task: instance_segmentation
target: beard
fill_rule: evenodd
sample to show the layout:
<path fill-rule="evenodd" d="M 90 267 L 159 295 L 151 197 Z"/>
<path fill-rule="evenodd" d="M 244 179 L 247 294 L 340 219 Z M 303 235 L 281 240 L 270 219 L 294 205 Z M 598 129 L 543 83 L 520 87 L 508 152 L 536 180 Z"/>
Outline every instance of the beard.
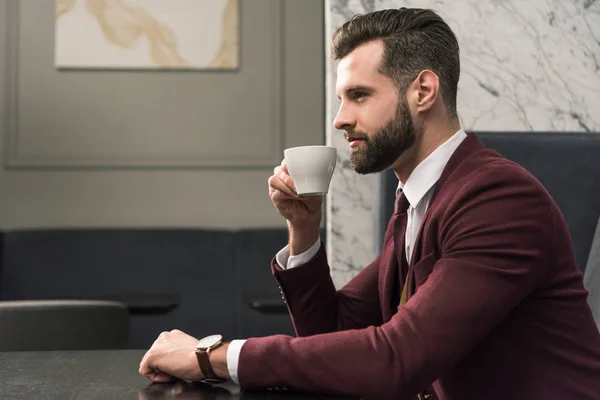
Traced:
<path fill-rule="evenodd" d="M 406 98 L 398 104 L 395 116 L 372 135 L 359 131 L 348 133 L 345 135 L 364 140 L 360 145 L 351 150 L 350 157 L 350 165 L 358 174 L 367 174 L 380 172 L 392 166 L 401 155 L 415 143 L 415 127 L 408 106 Z"/>

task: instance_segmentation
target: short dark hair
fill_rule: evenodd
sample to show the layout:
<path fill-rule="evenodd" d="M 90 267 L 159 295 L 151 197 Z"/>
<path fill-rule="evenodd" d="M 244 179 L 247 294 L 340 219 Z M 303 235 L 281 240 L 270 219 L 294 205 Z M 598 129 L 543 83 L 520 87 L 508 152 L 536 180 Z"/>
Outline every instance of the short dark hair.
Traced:
<path fill-rule="evenodd" d="M 403 8 L 377 11 L 362 15 L 356 15 L 337 30 L 333 37 L 331 50 L 333 59 L 338 60 L 346 56 L 359 46 L 370 41 L 382 40 L 384 47 L 383 59 L 379 69 L 381 73 L 391 78 L 400 92 L 405 92 L 408 86 L 422 70 L 429 69 L 439 76 L 442 97 L 451 117 L 457 117 L 456 104 L 457 90 L 460 72 L 459 47 L 456 37 L 444 20 L 431 9 Z"/>

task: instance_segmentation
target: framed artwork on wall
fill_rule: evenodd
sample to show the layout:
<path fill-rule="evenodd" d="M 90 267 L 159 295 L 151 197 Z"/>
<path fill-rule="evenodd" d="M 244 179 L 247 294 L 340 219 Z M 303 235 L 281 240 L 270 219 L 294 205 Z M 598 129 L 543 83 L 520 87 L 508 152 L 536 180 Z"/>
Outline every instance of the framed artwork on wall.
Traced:
<path fill-rule="evenodd" d="M 220 69 L 229 70 L 239 68 L 239 0 L 219 0 L 201 1 L 179 0 L 55 0 L 55 67 L 61 69 Z"/>

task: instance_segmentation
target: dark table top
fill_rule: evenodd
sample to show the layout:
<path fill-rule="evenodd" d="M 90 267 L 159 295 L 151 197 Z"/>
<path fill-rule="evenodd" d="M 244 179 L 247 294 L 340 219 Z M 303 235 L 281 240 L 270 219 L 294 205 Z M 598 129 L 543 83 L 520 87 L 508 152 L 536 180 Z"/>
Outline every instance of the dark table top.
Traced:
<path fill-rule="evenodd" d="M 207 384 L 182 381 L 166 384 L 153 384 L 138 374 L 139 364 L 145 351 L 141 350 L 113 350 L 109 351 L 19 352 L 0 352 L 0 400 L 28 400 L 32 399 L 49 400 L 114 400 L 213 399 L 329 399 L 340 398 L 322 395 L 293 393 L 286 391 L 242 392 L 233 382 L 215 386 Z"/>

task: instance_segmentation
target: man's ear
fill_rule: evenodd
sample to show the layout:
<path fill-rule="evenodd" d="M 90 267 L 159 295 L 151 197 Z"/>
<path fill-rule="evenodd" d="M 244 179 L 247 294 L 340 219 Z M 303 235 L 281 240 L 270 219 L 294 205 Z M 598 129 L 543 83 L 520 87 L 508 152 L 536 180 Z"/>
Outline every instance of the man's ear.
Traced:
<path fill-rule="evenodd" d="M 436 101 L 440 92 L 439 78 L 435 73 L 430 70 L 422 70 L 413 83 L 414 96 L 412 101 L 415 101 L 415 109 L 418 113 L 425 112 L 432 108 Z"/>

